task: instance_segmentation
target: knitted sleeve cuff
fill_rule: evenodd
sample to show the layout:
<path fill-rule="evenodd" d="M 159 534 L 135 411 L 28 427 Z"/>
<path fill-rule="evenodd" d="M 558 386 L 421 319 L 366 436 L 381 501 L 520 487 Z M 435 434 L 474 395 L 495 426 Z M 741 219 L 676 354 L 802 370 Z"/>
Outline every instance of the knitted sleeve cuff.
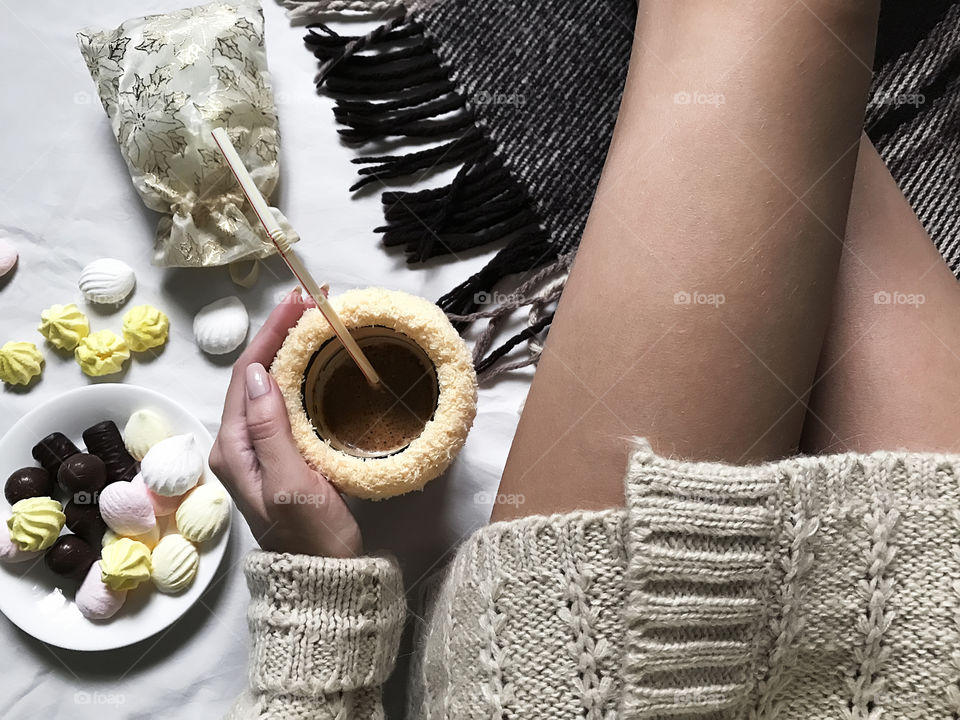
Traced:
<path fill-rule="evenodd" d="M 960 484 L 960 456 L 902 452 L 852 453 L 791 458 L 754 466 L 735 466 L 717 462 L 688 462 L 656 456 L 647 442 L 637 437 L 626 477 L 627 514 L 624 541 L 627 558 L 623 675 L 627 678 L 620 711 L 627 717 L 648 718 L 682 714 L 739 717 L 751 709 L 759 716 L 774 715 L 790 682 L 792 697 L 803 697 L 804 717 L 818 717 L 814 696 L 802 696 L 794 678 L 818 676 L 820 694 L 841 698 L 854 715 L 866 717 L 881 706 L 892 717 L 911 717 L 920 699 L 946 714 L 951 692 L 958 700 L 949 709 L 960 710 L 960 674 L 950 649 L 960 640 Z M 934 640 L 931 627 L 945 639 Z"/>
<path fill-rule="evenodd" d="M 315 696 L 349 691 L 381 684 L 393 668 L 407 611 L 401 573 L 395 561 L 387 557 L 368 557 L 339 559 L 255 551 L 246 558 L 245 572 L 251 596 L 248 617 L 252 639 L 250 671 L 251 690 L 259 693 Z"/>

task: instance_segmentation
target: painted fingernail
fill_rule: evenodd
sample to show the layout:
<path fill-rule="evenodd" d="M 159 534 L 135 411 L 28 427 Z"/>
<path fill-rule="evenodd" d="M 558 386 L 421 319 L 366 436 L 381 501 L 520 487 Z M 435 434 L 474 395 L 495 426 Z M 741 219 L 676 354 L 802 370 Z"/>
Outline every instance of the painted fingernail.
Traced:
<path fill-rule="evenodd" d="M 249 399 L 255 399 L 267 393 L 269 389 L 269 382 L 267 377 L 265 368 L 259 363 L 251 363 L 246 370 L 246 386 Z"/>

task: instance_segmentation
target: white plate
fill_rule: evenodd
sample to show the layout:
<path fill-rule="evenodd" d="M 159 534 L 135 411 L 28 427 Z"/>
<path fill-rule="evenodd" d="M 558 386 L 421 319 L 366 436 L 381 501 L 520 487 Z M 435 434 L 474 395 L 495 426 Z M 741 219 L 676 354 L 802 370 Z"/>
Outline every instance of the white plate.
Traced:
<path fill-rule="evenodd" d="M 217 538 L 199 546 L 200 559 L 197 577 L 189 589 L 178 595 L 161 594 L 149 581 L 130 592 L 122 609 L 112 619 L 94 622 L 83 617 L 72 600 L 77 583 L 54 575 L 40 558 L 24 563 L 0 564 L 0 611 L 24 631 L 42 641 L 66 649 L 93 651 L 123 647 L 149 637 L 169 626 L 190 608 L 213 579 L 225 551 L 229 536 L 229 525 Z M 202 423 L 179 405 L 159 393 L 137 386 L 110 383 L 86 386 L 66 393 L 57 399 L 41 405 L 21 418 L 0 441 L 0 482 L 5 482 L 10 473 L 23 466 L 37 465 L 30 452 L 37 442 L 52 432 L 62 432 L 83 450 L 81 431 L 101 421 L 113 420 L 121 431 L 130 415 L 138 409 L 151 409 L 166 419 L 174 434 L 192 433 L 206 458 L 214 441 Z M 207 466 L 201 482 L 221 484 Z M 9 517 L 10 505 L 0 496 L 4 517 Z"/>

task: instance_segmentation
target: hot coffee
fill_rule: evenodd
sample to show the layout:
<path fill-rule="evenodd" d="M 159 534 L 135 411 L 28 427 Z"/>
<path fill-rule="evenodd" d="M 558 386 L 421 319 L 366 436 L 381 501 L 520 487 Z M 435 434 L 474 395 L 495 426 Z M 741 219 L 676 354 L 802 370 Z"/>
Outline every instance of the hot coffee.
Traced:
<path fill-rule="evenodd" d="M 344 452 L 362 456 L 384 456 L 400 451 L 420 435 L 437 408 L 438 388 L 435 368 L 420 348 L 404 336 L 384 328 L 362 328 L 353 335 L 382 380 L 376 388 L 371 386 L 348 354 L 338 345 L 320 347 L 308 366 L 304 386 L 304 403 L 307 413 L 319 435 Z"/>

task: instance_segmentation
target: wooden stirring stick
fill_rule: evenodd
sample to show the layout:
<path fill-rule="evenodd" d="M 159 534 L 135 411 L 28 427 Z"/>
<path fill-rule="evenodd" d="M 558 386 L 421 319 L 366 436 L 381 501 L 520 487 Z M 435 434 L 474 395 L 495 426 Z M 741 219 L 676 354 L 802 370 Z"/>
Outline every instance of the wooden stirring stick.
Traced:
<path fill-rule="evenodd" d="M 212 131 L 213 138 L 240 185 L 243 192 L 261 223 L 266 233 L 289 268 L 303 287 L 312 298 L 338 338 L 370 384 L 375 386 L 380 383 L 380 378 L 350 333 L 329 302 L 321 287 L 313 278 L 289 244 L 283 231 L 244 165 L 229 137 L 223 128 L 217 128 Z"/>

